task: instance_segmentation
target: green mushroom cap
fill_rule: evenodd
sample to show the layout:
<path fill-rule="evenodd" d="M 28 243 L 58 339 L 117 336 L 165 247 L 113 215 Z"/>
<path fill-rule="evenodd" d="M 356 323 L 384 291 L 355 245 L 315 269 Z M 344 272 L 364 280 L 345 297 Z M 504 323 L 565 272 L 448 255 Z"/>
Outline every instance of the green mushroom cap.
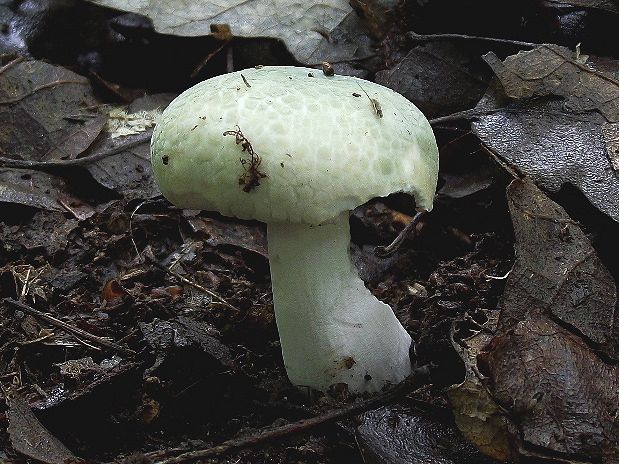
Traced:
<path fill-rule="evenodd" d="M 403 192 L 414 195 L 419 209 L 431 210 L 438 174 L 438 151 L 431 127 L 420 111 L 404 97 L 390 89 L 368 81 L 348 76 L 326 76 L 319 70 L 297 67 L 259 67 L 222 75 L 199 83 L 178 96 L 163 113 L 154 131 L 151 143 L 151 158 L 154 171 L 162 192 L 172 203 L 182 208 L 220 211 L 224 215 L 270 222 L 323 223 L 376 197 Z"/>

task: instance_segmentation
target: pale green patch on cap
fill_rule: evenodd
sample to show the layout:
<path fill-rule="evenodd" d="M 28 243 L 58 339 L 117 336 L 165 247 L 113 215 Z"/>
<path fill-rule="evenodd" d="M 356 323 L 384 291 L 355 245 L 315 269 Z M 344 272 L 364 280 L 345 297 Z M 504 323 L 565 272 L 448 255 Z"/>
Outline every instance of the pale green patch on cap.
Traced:
<path fill-rule="evenodd" d="M 431 127 L 420 111 L 401 95 L 383 86 L 357 78 L 344 76 L 327 77 L 319 70 L 297 67 L 260 67 L 218 76 L 198 84 L 178 96 L 162 114 L 154 131 L 151 144 L 151 157 L 154 171 L 162 192 L 171 202 L 182 208 L 215 210 L 225 215 L 268 222 L 300 222 L 315 224 L 327 221 L 376 197 L 402 192 L 414 195 L 419 209 L 431 210 L 438 176 L 438 151 Z M 239 129 L 259 159 L 254 159 L 254 172 L 249 154 L 230 134 Z"/>

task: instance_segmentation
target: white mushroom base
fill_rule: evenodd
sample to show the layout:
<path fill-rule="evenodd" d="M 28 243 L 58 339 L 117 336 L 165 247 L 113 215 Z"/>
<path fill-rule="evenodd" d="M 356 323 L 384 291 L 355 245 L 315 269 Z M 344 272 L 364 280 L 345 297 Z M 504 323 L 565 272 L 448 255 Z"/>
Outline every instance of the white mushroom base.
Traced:
<path fill-rule="evenodd" d="M 351 262 L 349 251 L 349 213 L 345 212 L 329 223 L 311 227 L 303 224 L 279 223 L 268 223 L 268 242 L 275 312 L 285 367 L 293 385 L 311 387 L 325 392 L 332 384 L 346 383 L 350 392 L 372 392 L 380 390 L 388 383 L 396 384 L 406 378 L 411 372 L 409 353 L 411 338 L 397 319 L 389 306 L 377 300 L 365 286 Z"/>

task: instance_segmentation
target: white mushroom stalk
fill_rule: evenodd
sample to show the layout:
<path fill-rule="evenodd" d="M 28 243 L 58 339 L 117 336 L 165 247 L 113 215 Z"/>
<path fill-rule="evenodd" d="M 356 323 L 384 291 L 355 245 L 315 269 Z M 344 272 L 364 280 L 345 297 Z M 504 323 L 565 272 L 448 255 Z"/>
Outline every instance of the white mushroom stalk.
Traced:
<path fill-rule="evenodd" d="M 350 236 L 348 219 L 350 215 L 346 211 L 330 222 L 315 227 L 304 224 L 272 223 L 267 226 L 274 305 L 285 367 L 292 383 L 324 391 L 334 384 L 347 384 L 349 391 L 378 391 L 387 383 L 396 384 L 407 377 L 411 370 L 409 355 L 411 338 L 397 319 L 389 306 L 377 300 L 365 286 L 351 262 L 349 252 Z"/>
<path fill-rule="evenodd" d="M 438 174 L 438 151 L 430 124 L 416 107 L 397 92 L 365 80 L 343 76 L 327 76 L 315 69 L 291 67 L 263 67 L 222 75 L 203 82 L 182 93 L 164 111 L 154 131 L 151 143 L 151 162 L 162 193 L 178 207 L 216 211 L 224 215 L 263 221 L 267 224 L 275 311 L 285 367 L 293 384 L 325 391 L 333 384 L 346 384 L 351 392 L 375 391 L 406 378 L 411 369 L 408 354 L 411 339 L 389 306 L 378 301 L 364 285 L 350 261 L 348 218 L 351 210 L 373 198 L 401 192 L 414 195 L 418 210 L 431 210 Z"/>

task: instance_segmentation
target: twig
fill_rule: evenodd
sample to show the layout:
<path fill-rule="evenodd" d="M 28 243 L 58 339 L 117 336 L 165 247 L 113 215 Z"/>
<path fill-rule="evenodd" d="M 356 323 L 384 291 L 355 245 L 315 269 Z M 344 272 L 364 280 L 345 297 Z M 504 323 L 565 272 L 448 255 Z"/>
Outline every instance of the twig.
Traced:
<path fill-rule="evenodd" d="M 18 57 L 9 62 L 5 65 L 1 67 L 0 68 L 0 74 L 1 74 L 9 69 L 15 65 L 23 61 L 25 59 L 21 56 L 18 56 Z"/>
<path fill-rule="evenodd" d="M 515 179 L 519 179 L 525 176 L 520 174 L 516 168 L 509 164 L 505 161 L 498 155 L 492 150 L 482 143 L 480 149 L 485 152 L 498 164 L 509 174 Z"/>
<path fill-rule="evenodd" d="M 195 78 L 198 74 L 211 59 L 225 48 L 230 42 L 229 40 L 223 42 L 219 47 L 210 53 L 202 60 L 198 64 L 191 73 L 190 76 L 191 78 Z"/>
<path fill-rule="evenodd" d="M 553 222 L 557 224 L 571 224 L 581 228 L 581 224 L 574 220 L 570 218 L 559 218 L 548 215 L 539 214 L 527 209 L 522 209 L 523 214 L 529 217 L 546 221 Z"/>
<path fill-rule="evenodd" d="M 240 310 L 228 302 L 222 297 L 201 285 L 169 269 L 158 262 L 149 256 L 145 255 L 148 261 L 155 266 L 168 274 L 173 276 L 185 283 L 205 293 L 218 302 L 226 307 L 240 313 Z"/>
<path fill-rule="evenodd" d="M 144 200 L 138 204 L 134 209 L 131 214 L 129 218 L 129 231 L 130 237 L 138 258 L 140 258 L 141 254 L 137 246 L 137 244 L 134 237 L 132 223 L 134 216 L 137 212 L 143 205 L 147 204 L 149 200 Z"/>
<path fill-rule="evenodd" d="M 413 218 L 410 223 L 406 226 L 390 244 L 386 246 L 379 246 L 375 247 L 374 252 L 375 255 L 382 258 L 390 256 L 396 252 L 401 246 L 405 239 L 413 233 L 416 226 L 425 214 L 424 212 L 418 212 Z"/>
<path fill-rule="evenodd" d="M 21 95 L 11 98 L 4 100 L 0 100 L 0 105 L 5 104 L 10 104 L 18 102 L 42 90 L 54 87 L 58 85 L 68 84 L 89 85 L 89 83 L 87 80 L 83 81 L 71 80 L 56 80 L 58 81 L 49 82 L 36 87 L 25 93 Z"/>
<path fill-rule="evenodd" d="M 435 34 L 430 34 L 422 35 L 411 31 L 406 33 L 406 37 L 411 40 L 419 42 L 445 40 L 453 39 L 458 40 L 472 40 L 490 42 L 512 45 L 528 48 L 534 48 L 543 44 L 539 44 L 515 40 L 498 38 L 475 36 L 468 35 L 447 33 Z"/>
<path fill-rule="evenodd" d="M 497 108 L 481 109 L 474 109 L 476 108 L 461 111 L 453 113 L 449 115 L 439 117 L 428 120 L 431 125 L 435 125 L 440 123 L 447 122 L 456 121 L 466 119 L 472 119 L 480 116 L 489 115 L 502 111 L 510 111 L 510 109 L 505 107 L 495 107 Z"/>
<path fill-rule="evenodd" d="M 54 317 L 44 313 L 30 306 L 10 298 L 4 298 L 3 302 L 13 307 L 33 316 L 41 319 L 78 337 L 83 338 L 97 345 L 120 352 L 121 353 L 128 356 L 134 356 L 136 353 L 132 350 L 121 346 L 104 338 L 97 336 L 79 328 L 70 325 Z"/>
<path fill-rule="evenodd" d="M 230 73 L 234 71 L 234 55 L 233 46 L 231 46 L 227 49 L 226 56 L 226 70 L 229 74 Z"/>
<path fill-rule="evenodd" d="M 132 137 L 128 140 L 106 150 L 79 158 L 62 160 L 64 159 L 43 161 L 21 160 L 13 159 L 4 157 L 0 157 L 0 166 L 10 168 L 41 170 L 46 170 L 51 168 L 73 166 L 84 166 L 118 154 L 150 140 L 152 132 L 149 130 Z"/>
<path fill-rule="evenodd" d="M 342 420 L 384 406 L 413 391 L 423 384 L 429 373 L 427 368 L 423 367 L 414 371 L 408 379 L 389 390 L 365 401 L 338 409 L 332 410 L 318 416 L 293 422 L 282 426 L 270 429 L 264 429 L 253 435 L 241 438 L 228 440 L 215 447 L 186 452 L 174 457 L 160 460 L 162 457 L 169 456 L 171 452 L 176 452 L 185 450 L 169 450 L 147 453 L 145 457 L 152 459 L 155 464 L 181 464 L 196 460 L 218 456 L 249 447 L 255 446 L 291 435 L 310 431 L 321 425 Z"/>

